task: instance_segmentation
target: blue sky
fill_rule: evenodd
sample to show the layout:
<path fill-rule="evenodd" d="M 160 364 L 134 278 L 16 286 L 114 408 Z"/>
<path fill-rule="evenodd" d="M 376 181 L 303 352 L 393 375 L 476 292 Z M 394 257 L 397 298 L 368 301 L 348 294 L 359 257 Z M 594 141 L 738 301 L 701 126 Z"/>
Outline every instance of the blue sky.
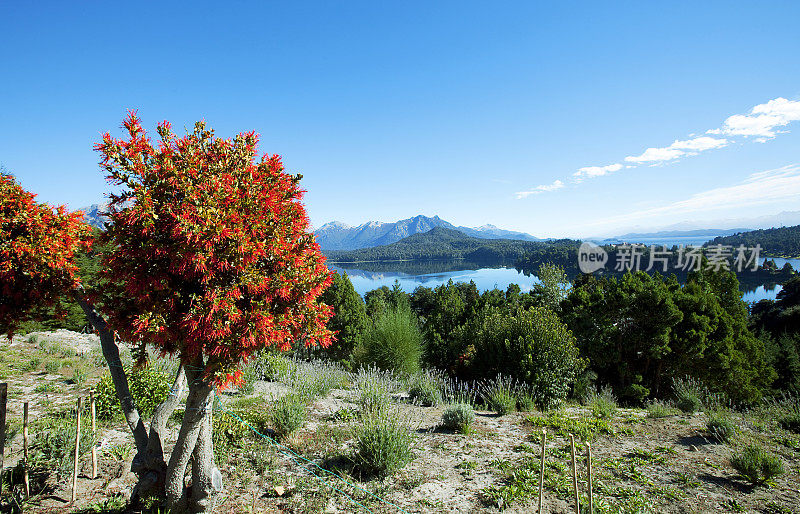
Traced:
<path fill-rule="evenodd" d="M 392 221 L 418 214 L 437 215 L 458 225 L 476 226 L 487 223 L 544 236 L 612 234 L 635 226 L 657 227 L 679 222 L 747 218 L 800 208 L 800 2 L 493 2 L 458 2 L 225 2 L 134 2 L 5 2 L 0 5 L 0 163 L 43 201 L 78 207 L 101 201 L 107 188 L 91 146 L 105 130 L 115 134 L 127 108 L 136 108 L 149 130 L 166 118 L 178 129 L 203 117 L 222 137 L 253 129 L 261 134 L 261 151 L 281 154 L 289 171 L 303 173 L 307 207 L 315 227 L 334 219 L 357 225 L 369 220 Z"/>

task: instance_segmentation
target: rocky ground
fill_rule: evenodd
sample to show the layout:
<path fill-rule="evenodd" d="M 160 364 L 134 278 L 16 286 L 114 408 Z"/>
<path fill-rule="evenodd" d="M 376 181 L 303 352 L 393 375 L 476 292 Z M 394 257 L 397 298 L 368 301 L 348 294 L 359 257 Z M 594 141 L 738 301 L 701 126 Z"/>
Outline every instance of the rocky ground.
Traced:
<path fill-rule="evenodd" d="M 352 452 L 354 427 L 359 423 L 357 393 L 350 387 L 336 388 L 310 404 L 305 426 L 278 445 L 244 426 L 230 414 L 269 408 L 270 403 L 293 389 L 282 383 L 256 381 L 252 393 L 246 396 L 235 391 L 220 394 L 215 417 L 228 423 L 219 433 L 231 436 L 216 442 L 217 462 L 225 480 L 225 489 L 216 499 L 214 512 L 496 512 L 535 512 L 538 495 L 539 465 L 542 429 L 547 432 L 544 512 L 573 512 L 573 495 L 569 434 L 575 434 L 581 502 L 587 503 L 586 441 L 590 441 L 592 452 L 594 505 L 597 512 L 800 512 L 800 436 L 779 428 L 768 416 L 754 412 L 730 414 L 738 430 L 730 443 L 719 443 L 706 432 L 707 413 L 675 414 L 652 418 L 642 409 L 619 409 L 608 419 L 596 418 L 583 406 L 571 405 L 550 413 L 512 413 L 502 416 L 477 410 L 474 425 L 466 435 L 440 428 L 443 406 L 426 407 L 410 404 L 402 390 L 393 395 L 395 412 L 415 431 L 413 461 L 386 479 L 366 478 L 343 463 Z M 31 478 L 34 496 L 26 502 L 21 494 L 18 463 L 20 459 L 22 402 L 31 403 L 31 440 L 38 442 L 36 432 L 61 430 L 65 436 L 48 443 L 63 446 L 61 454 L 74 452 L 74 412 L 77 396 L 86 396 L 105 371 L 96 337 L 63 331 L 28 335 L 0 342 L 0 378 L 9 388 L 8 418 L 9 426 L 5 456 L 4 509 L 32 512 L 126 512 L 125 504 L 135 479 L 129 471 L 133 441 L 121 421 L 101 421 L 98 434 L 99 476 L 92 479 L 89 452 L 81 455 L 77 501 L 71 504 L 70 457 L 51 462 L 51 469 L 38 469 Z M 753 441 L 779 456 L 786 472 L 764 485 L 751 486 L 730 466 L 730 454 Z"/>

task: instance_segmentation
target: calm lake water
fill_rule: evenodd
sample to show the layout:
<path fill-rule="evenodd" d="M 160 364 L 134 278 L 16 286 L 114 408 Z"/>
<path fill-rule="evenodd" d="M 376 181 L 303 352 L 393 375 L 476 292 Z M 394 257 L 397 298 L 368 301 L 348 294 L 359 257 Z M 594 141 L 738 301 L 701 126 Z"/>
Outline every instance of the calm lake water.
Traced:
<path fill-rule="evenodd" d="M 410 293 L 419 285 L 432 288 L 445 284 L 450 280 L 454 282 L 474 282 L 481 292 L 495 288 L 504 290 L 511 284 L 518 284 L 523 292 L 527 292 L 538 280 L 534 275 L 527 276 L 512 267 L 482 267 L 478 264 L 460 261 L 450 262 L 418 263 L 362 263 L 351 265 L 339 265 L 329 264 L 329 268 L 347 273 L 357 292 L 363 296 L 366 292 L 384 286 L 391 287 L 396 280 L 403 290 Z M 781 289 L 780 285 L 762 285 L 752 290 L 744 291 L 743 299 L 748 302 L 754 302 L 764 299 L 774 299 Z M 780 267 L 787 261 L 796 269 L 800 269 L 800 259 L 775 259 L 776 264 Z"/>

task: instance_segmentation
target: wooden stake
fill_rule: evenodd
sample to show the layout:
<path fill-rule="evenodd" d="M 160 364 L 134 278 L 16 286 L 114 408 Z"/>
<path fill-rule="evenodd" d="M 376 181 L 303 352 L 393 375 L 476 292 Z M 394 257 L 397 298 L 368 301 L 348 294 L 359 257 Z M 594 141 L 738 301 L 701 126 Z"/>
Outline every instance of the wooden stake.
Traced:
<path fill-rule="evenodd" d="M 592 461 L 591 446 L 589 442 L 586 443 L 587 451 L 587 464 L 588 486 L 588 498 L 589 514 L 593 514 L 593 495 L 592 472 Z"/>
<path fill-rule="evenodd" d="M 28 434 L 29 412 L 29 402 L 24 402 L 23 409 L 23 479 L 25 494 L 25 498 L 29 500 L 30 494 L 29 474 L 28 465 Z"/>
<path fill-rule="evenodd" d="M 573 486 L 575 494 L 575 510 L 576 514 L 580 514 L 579 497 L 578 483 L 577 479 L 576 458 L 574 435 L 570 434 L 571 447 L 572 467 Z"/>
<path fill-rule="evenodd" d="M 92 435 L 92 448 L 91 452 L 92 464 L 92 479 L 96 479 L 98 471 L 97 468 L 97 453 L 96 442 L 97 438 L 96 421 L 96 408 L 95 399 L 93 393 L 91 393 L 90 398 L 91 421 Z"/>
<path fill-rule="evenodd" d="M 539 489 L 538 508 L 537 512 L 541 514 L 543 505 L 543 487 L 545 467 L 546 435 L 546 430 L 542 429 L 541 461 L 539 483 Z"/>
<path fill-rule="evenodd" d="M 79 459 L 79 450 L 81 426 L 82 397 L 78 397 L 77 404 L 77 408 L 76 421 L 77 419 L 76 433 L 74 457 L 74 464 L 72 486 L 71 504 L 75 502 L 77 495 L 77 483 Z"/>
<path fill-rule="evenodd" d="M 0 383 L 0 476 L 1 478 L 4 464 L 4 450 L 6 431 L 6 418 L 7 396 L 7 383 Z M 2 494 L 2 480 L 0 480 L 0 494 Z"/>

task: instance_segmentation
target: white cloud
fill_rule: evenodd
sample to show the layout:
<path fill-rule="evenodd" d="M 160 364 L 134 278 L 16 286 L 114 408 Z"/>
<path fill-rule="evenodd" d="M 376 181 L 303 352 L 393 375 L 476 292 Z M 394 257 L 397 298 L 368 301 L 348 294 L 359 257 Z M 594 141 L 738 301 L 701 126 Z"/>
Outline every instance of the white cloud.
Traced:
<path fill-rule="evenodd" d="M 581 179 L 602 176 L 612 172 L 616 172 L 624 167 L 620 164 L 616 163 L 611 165 L 603 166 L 589 166 L 581 168 L 572 175 Z"/>
<path fill-rule="evenodd" d="M 800 164 L 793 164 L 781 168 L 754 173 L 738 184 L 713 189 L 695 194 L 685 200 L 675 202 L 659 207 L 634 212 L 588 223 L 589 226 L 616 224 L 624 222 L 639 221 L 646 218 L 658 217 L 662 218 L 675 214 L 682 214 L 729 209 L 742 209 L 758 205 L 769 204 L 784 200 L 791 200 L 800 196 Z"/>
<path fill-rule="evenodd" d="M 687 140 L 677 140 L 667 147 L 653 148 L 648 148 L 643 154 L 636 156 L 629 156 L 625 158 L 625 162 L 633 162 L 637 163 L 654 162 L 658 163 L 679 158 L 685 156 L 697 155 L 700 152 L 723 147 L 729 144 L 728 140 L 724 139 L 719 139 L 707 136 L 702 136 Z"/>
<path fill-rule="evenodd" d="M 753 107 L 750 114 L 744 115 L 737 114 L 726 119 L 722 128 L 710 130 L 707 133 L 746 136 L 759 136 L 757 142 L 762 142 L 775 137 L 779 133 L 776 129 L 787 125 L 791 122 L 800 120 L 800 101 L 791 101 L 780 97 Z"/>
<path fill-rule="evenodd" d="M 528 197 L 528 196 L 556 190 L 563 188 L 565 185 L 561 180 L 555 180 L 552 184 L 546 185 L 541 185 L 537 186 L 532 189 L 527 191 L 515 192 L 517 199 L 522 199 Z"/>

